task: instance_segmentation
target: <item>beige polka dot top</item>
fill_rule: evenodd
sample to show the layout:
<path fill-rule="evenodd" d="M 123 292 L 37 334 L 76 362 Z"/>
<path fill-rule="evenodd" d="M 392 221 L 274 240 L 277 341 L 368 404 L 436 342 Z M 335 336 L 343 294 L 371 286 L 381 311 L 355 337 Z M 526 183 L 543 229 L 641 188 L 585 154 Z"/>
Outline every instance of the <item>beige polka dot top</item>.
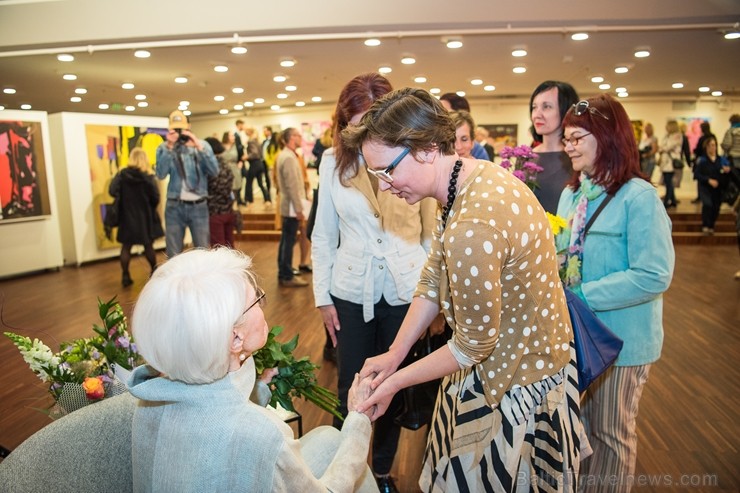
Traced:
<path fill-rule="evenodd" d="M 503 168 L 478 160 L 478 166 L 462 185 L 451 209 L 446 228 L 442 231 L 441 221 L 435 234 L 431 252 L 414 295 L 440 303 L 445 317 L 454 332 L 452 342 L 461 353 L 476 362 L 489 404 L 496 405 L 505 392 L 516 385 L 523 386 L 539 381 L 560 371 L 569 362 L 572 333 L 565 299 L 559 277 L 554 243 L 546 214 L 529 188 Z"/>

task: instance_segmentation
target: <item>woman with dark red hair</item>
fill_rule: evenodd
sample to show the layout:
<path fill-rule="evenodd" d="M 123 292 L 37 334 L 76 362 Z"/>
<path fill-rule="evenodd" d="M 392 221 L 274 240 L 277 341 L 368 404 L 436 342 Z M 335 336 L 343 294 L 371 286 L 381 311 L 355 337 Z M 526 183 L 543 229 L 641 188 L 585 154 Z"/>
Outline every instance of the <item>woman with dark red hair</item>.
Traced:
<path fill-rule="evenodd" d="M 622 105 L 606 94 L 577 102 L 570 108 L 563 121 L 564 133 L 563 143 L 573 165 L 574 174 L 559 201 L 558 214 L 567 220 L 568 227 L 556 237 L 558 252 L 565 252 L 562 258 L 563 283 L 588 303 L 602 321 L 625 342 L 615 364 L 593 383 L 582 398 L 582 412 L 593 454 L 581 465 L 581 480 L 587 492 L 603 483 L 596 478 L 616 478 L 618 486 L 613 491 L 630 491 L 629 476 L 634 474 L 636 458 L 636 420 L 639 401 L 652 363 L 660 357 L 663 339 L 662 315 L 663 307 L 662 293 L 668 289 L 673 274 L 674 260 L 670 221 L 655 189 L 641 172 L 638 149 L 630 121 Z"/>

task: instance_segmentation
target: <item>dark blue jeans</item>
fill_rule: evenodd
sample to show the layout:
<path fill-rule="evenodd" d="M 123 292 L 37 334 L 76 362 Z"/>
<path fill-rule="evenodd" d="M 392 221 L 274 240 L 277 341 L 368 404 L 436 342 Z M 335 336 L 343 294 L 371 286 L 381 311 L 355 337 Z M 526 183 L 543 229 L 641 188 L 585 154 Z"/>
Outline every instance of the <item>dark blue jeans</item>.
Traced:
<path fill-rule="evenodd" d="M 362 305 L 349 302 L 332 296 L 338 316 L 341 329 L 336 332 L 337 338 L 338 393 L 340 401 L 339 412 L 346 417 L 348 391 L 353 381 L 355 373 L 359 372 L 367 358 L 386 352 L 393 341 L 408 310 L 409 305 L 390 306 L 382 297 L 374 306 L 374 318 L 368 322 L 364 322 Z M 376 474 L 384 475 L 390 472 L 399 441 L 400 427 L 394 423 L 394 419 L 402 409 L 402 396 L 398 392 L 391 402 L 385 414 L 375 422 L 372 446 L 372 469 Z M 341 429 L 341 422 L 335 418 L 334 426 Z"/>
<path fill-rule="evenodd" d="M 675 206 L 677 202 L 676 203 L 675 190 L 673 180 L 675 172 L 663 172 L 663 179 L 666 191 L 666 193 L 663 202 L 666 207 Z"/>
<path fill-rule="evenodd" d="M 278 276 L 279 280 L 291 280 L 293 277 L 293 254 L 299 223 L 297 218 L 282 216 L 282 229 L 278 253 Z"/>

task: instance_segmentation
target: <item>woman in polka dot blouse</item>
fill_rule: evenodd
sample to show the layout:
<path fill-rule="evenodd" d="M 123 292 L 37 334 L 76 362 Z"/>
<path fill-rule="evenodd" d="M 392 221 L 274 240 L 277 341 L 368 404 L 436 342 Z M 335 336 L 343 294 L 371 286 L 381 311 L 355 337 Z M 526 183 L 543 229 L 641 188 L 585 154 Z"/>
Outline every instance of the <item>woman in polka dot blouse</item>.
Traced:
<path fill-rule="evenodd" d="M 454 149 L 456 125 L 436 99 L 424 90 L 408 88 L 392 92 L 377 101 L 358 125 L 341 133 L 347 147 L 363 154 L 369 173 L 378 176 L 381 188 L 412 204 L 431 196 L 445 206 L 437 226 L 430 253 L 408 314 L 388 352 L 367 360 L 360 375 L 374 375 L 374 393 L 360 408 L 375 408 L 374 419 L 384 413 L 393 395 L 404 387 L 442 377 L 419 485 L 425 491 L 512 491 L 517 488 L 536 491 L 573 491 L 579 466 L 581 426 L 578 405 L 577 373 L 574 365 L 570 322 L 558 271 L 554 242 L 545 212 L 527 186 L 505 170 L 488 162 L 458 157 Z M 454 334 L 447 345 L 414 364 L 396 371 L 406 354 L 441 309 Z"/>

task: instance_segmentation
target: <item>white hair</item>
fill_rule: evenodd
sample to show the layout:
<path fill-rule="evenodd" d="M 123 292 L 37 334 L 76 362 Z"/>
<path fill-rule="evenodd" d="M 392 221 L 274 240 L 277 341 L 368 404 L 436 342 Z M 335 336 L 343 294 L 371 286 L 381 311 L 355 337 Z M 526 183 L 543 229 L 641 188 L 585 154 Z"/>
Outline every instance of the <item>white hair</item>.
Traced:
<path fill-rule="evenodd" d="M 248 284 L 255 285 L 251 258 L 240 251 L 224 248 L 209 249 L 195 249 L 175 256 L 157 269 L 140 294 L 132 315 L 132 332 L 140 352 L 149 365 L 170 379 L 191 384 L 210 383 L 226 375 L 229 364 L 229 350 L 233 328 L 241 316 L 246 305 Z"/>

